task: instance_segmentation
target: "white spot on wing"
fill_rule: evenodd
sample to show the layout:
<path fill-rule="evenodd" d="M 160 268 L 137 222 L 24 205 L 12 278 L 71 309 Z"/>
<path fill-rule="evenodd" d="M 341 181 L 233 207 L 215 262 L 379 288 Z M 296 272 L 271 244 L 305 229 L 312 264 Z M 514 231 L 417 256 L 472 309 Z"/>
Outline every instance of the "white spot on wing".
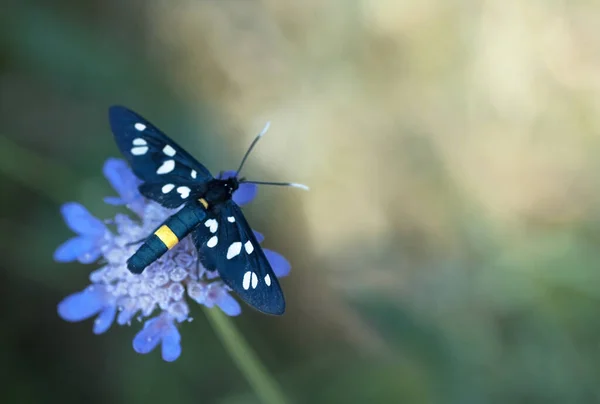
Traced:
<path fill-rule="evenodd" d="M 251 275 L 252 275 L 251 271 L 248 271 L 244 273 L 242 285 L 244 289 L 244 290 L 248 290 L 250 286 Z"/>
<path fill-rule="evenodd" d="M 242 247 L 242 243 L 240 242 L 234 242 L 229 246 L 226 257 L 228 260 L 233 258 L 238 255 L 239 255 L 240 252 Z"/>
<path fill-rule="evenodd" d="M 163 153 L 166 155 L 171 157 L 175 155 L 176 154 L 176 150 L 172 147 L 169 145 L 165 145 L 165 146 L 163 149 Z"/>
<path fill-rule="evenodd" d="M 140 146 L 138 147 L 133 147 L 131 150 L 131 154 L 136 156 L 143 155 L 147 152 L 149 148 L 146 146 Z"/>
<path fill-rule="evenodd" d="M 143 146 L 147 145 L 147 141 L 142 138 L 135 138 L 132 143 L 135 146 Z"/>
<path fill-rule="evenodd" d="M 267 274 L 266 276 L 265 274 L 264 280 L 267 286 L 270 286 L 271 284 L 271 279 L 269 274 Z"/>
<path fill-rule="evenodd" d="M 210 228 L 210 232 L 215 234 L 218 228 L 218 222 L 214 219 L 210 219 L 205 222 L 205 226 Z"/>
<path fill-rule="evenodd" d="M 173 160 L 167 160 L 163 162 L 163 164 L 157 169 L 156 173 L 160 175 L 161 174 L 166 174 L 172 172 L 175 167 L 175 161 Z"/>
<path fill-rule="evenodd" d="M 235 221 L 235 217 L 231 216 L 230 215 L 227 219 L 230 223 L 234 223 Z"/>
<path fill-rule="evenodd" d="M 248 254 L 251 254 L 254 250 L 254 248 L 251 242 L 249 241 L 247 241 L 244 245 L 245 249 Z"/>
<path fill-rule="evenodd" d="M 147 126 L 142 123 L 136 123 L 134 126 L 136 130 L 141 131 L 145 130 Z"/>
<path fill-rule="evenodd" d="M 217 245 L 218 241 L 218 240 L 217 236 L 213 236 L 208 240 L 207 245 L 207 247 L 212 248 Z"/>
<path fill-rule="evenodd" d="M 256 273 L 252 272 L 252 288 L 255 289 L 258 285 L 258 279 Z"/>
<path fill-rule="evenodd" d="M 165 184 L 161 189 L 163 194 L 166 194 L 170 192 L 175 186 L 174 184 Z"/>
<path fill-rule="evenodd" d="M 181 186 L 177 188 L 177 191 L 180 195 L 182 199 L 186 199 L 189 196 L 190 192 L 190 188 L 189 188 L 185 186 Z"/>
<path fill-rule="evenodd" d="M 196 180 L 197 174 L 196 170 L 191 170 L 191 176 L 194 180 L 195 178 Z"/>

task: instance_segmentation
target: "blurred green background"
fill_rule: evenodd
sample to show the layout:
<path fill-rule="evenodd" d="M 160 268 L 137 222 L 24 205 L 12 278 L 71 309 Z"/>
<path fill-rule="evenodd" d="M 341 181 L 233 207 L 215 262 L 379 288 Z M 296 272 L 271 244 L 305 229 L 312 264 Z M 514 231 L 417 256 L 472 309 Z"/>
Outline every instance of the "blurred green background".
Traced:
<path fill-rule="evenodd" d="M 143 356 L 134 353 L 130 341 L 140 326 L 114 327 L 101 337 L 91 334 L 92 321 L 70 324 L 58 318 L 55 305 L 65 296 L 86 287 L 91 266 L 54 264 L 51 253 L 71 235 L 58 213 L 62 202 L 79 201 L 102 219 L 114 215 L 115 209 L 102 203 L 102 197 L 114 194 L 100 172 L 105 158 L 119 156 L 107 123 L 107 107 L 119 103 L 139 112 L 187 148 L 213 172 L 235 168 L 252 137 L 271 119 L 272 127 L 244 170 L 253 179 L 303 182 L 311 186 L 311 192 L 262 187 L 257 200 L 244 210 L 250 223 L 267 237 L 264 245 L 282 253 L 292 262 L 292 275 L 282 281 L 289 305 L 283 318 L 263 316 L 244 306 L 242 315 L 232 320 L 291 403 L 600 403 L 600 158 L 600 4 L 592 1 L 473 1 L 316 0 L 58 1 L 49 2 L 3 0 L 0 15 L 0 99 L 1 259 L 0 268 L 2 403 L 255 403 L 260 401 L 213 330 L 200 307 L 194 307 L 194 322 L 181 326 L 183 354 L 175 363 L 163 363 L 158 352 Z"/>

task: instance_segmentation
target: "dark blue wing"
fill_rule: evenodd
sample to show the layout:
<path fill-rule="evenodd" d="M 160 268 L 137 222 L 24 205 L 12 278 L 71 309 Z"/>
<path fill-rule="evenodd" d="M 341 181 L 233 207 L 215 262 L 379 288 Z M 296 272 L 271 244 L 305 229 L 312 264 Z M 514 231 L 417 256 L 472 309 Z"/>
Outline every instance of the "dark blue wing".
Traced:
<path fill-rule="evenodd" d="M 172 140 L 149 122 L 139 115 L 132 111 L 120 106 L 114 106 L 109 109 L 109 117 L 111 128 L 120 151 L 128 161 L 134 172 L 143 182 L 139 189 L 142 194 L 168 208 L 174 208 L 197 195 L 203 194 L 207 181 L 214 179 L 209 171 Z"/>
<path fill-rule="evenodd" d="M 192 233 L 194 242 L 199 252 L 200 261 L 206 269 L 219 272 L 221 279 L 245 302 L 256 309 L 267 314 L 280 315 L 285 312 L 285 299 L 277 278 L 270 265 L 252 230 L 245 219 L 239 206 L 231 200 L 217 207 L 217 211 L 208 215 L 207 220 Z"/>

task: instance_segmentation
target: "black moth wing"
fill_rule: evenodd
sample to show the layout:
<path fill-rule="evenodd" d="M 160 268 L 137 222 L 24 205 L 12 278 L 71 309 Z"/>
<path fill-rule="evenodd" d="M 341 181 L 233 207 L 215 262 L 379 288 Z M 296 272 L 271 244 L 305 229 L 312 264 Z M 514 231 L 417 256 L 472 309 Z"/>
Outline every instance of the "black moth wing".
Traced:
<path fill-rule="evenodd" d="M 231 200 L 217 206 L 207 217 L 207 220 L 196 229 L 192 234 L 194 242 L 199 253 L 199 258 L 204 267 L 211 271 L 217 270 L 222 280 L 245 302 L 256 309 L 266 314 L 281 315 L 285 310 L 285 299 L 277 278 L 270 265 L 252 230 L 244 217 L 240 207 Z"/>
<path fill-rule="evenodd" d="M 203 194 L 207 182 L 213 178 L 210 172 L 175 142 L 148 121 L 136 113 L 124 107 L 118 106 L 112 106 L 109 110 L 109 119 L 111 128 L 120 151 L 129 163 L 137 177 L 143 181 L 139 191 L 145 196 L 168 208 L 175 208 L 198 195 Z"/>

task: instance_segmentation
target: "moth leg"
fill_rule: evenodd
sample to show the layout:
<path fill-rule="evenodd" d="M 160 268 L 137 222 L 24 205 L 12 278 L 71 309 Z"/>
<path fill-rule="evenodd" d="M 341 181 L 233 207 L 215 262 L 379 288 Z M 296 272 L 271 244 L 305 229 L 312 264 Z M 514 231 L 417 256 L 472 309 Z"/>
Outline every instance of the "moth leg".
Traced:
<path fill-rule="evenodd" d="M 131 242 L 124 244 L 129 247 L 130 246 L 138 244 L 145 242 L 148 238 L 149 237 L 145 237 L 145 238 Z"/>
<path fill-rule="evenodd" d="M 141 239 L 131 242 L 127 243 L 126 246 L 130 246 L 142 243 L 148 240 L 161 226 L 158 226 L 150 235 Z"/>
<path fill-rule="evenodd" d="M 196 275 L 199 279 L 201 275 L 200 270 L 200 265 L 201 265 L 199 257 L 196 260 Z"/>

